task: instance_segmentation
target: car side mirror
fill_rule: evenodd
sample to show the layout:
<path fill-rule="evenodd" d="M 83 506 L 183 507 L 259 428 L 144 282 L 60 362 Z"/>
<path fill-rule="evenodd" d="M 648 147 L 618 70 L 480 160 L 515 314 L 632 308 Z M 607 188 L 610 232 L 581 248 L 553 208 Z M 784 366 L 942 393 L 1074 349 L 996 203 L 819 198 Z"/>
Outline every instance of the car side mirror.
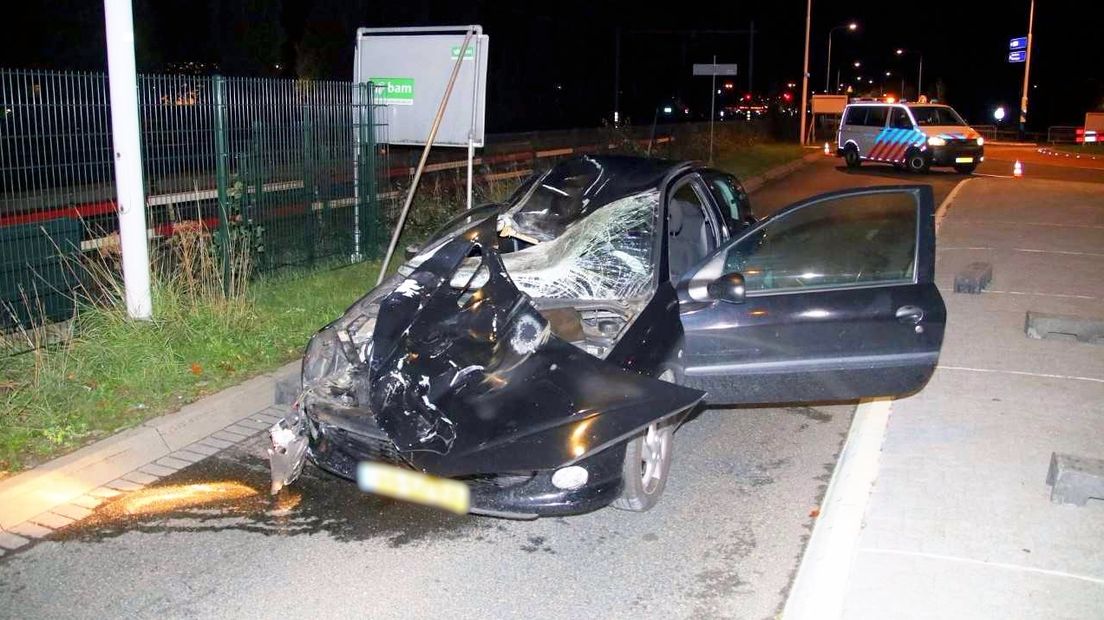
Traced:
<path fill-rule="evenodd" d="M 716 299 L 730 303 L 738 304 L 744 302 L 746 294 L 745 279 L 743 275 L 739 273 L 733 272 L 720 277 L 708 284 L 707 289 L 709 296 Z"/>

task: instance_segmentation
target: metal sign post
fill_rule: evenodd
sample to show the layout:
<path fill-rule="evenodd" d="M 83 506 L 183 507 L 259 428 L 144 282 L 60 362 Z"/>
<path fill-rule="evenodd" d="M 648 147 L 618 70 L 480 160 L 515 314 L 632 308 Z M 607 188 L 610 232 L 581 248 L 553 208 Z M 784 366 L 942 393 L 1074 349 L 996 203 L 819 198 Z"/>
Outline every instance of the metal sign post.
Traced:
<path fill-rule="evenodd" d="M 1029 90 L 1029 81 L 1031 58 L 1034 13 L 1035 1 L 1032 0 L 1030 5 L 1029 14 L 1028 31 L 1025 42 L 1026 46 L 1025 65 L 1021 99 L 1019 125 L 1019 132 L 1021 139 L 1025 131 L 1028 104 Z M 1018 40 L 1014 39 L 1011 43 L 1015 43 Z"/>
<path fill-rule="evenodd" d="M 698 76 L 711 76 L 711 87 L 710 94 L 711 101 L 709 163 L 712 164 L 713 158 L 714 125 L 715 115 L 716 76 L 720 75 L 727 76 L 737 76 L 737 64 L 717 64 L 716 59 L 716 55 L 714 55 L 712 64 L 707 64 L 695 63 L 693 66 L 693 75 Z"/>

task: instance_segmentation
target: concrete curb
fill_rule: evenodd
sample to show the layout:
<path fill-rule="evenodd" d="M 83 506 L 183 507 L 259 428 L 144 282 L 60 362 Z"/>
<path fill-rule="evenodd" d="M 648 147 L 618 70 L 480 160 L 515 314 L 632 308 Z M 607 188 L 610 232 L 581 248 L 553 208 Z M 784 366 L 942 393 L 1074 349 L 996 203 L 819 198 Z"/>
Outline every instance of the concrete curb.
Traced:
<path fill-rule="evenodd" d="M 27 542 L 26 537 L 37 538 L 86 516 L 102 501 L 121 492 L 139 489 L 153 481 L 261 432 L 276 420 L 273 383 L 298 372 L 300 363 L 296 360 L 270 373 L 264 374 L 183 407 L 180 411 L 151 419 L 140 425 L 0 482 L 0 548 L 14 549 Z"/>
<path fill-rule="evenodd" d="M 763 173 L 745 180 L 741 180 L 745 189 L 749 194 L 756 191 L 769 182 L 780 179 L 789 175 L 813 161 L 817 159 L 825 157 L 822 152 L 818 151 L 817 152 L 804 155 L 803 157 L 770 169 Z"/>

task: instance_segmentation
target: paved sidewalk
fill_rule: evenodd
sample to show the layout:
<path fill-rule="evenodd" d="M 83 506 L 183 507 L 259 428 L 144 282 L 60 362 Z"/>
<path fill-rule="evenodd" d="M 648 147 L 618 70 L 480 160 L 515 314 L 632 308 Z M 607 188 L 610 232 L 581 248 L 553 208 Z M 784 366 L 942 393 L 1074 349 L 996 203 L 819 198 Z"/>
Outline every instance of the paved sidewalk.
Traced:
<path fill-rule="evenodd" d="M 948 307 L 949 321 L 939 367 L 929 385 L 920 394 L 892 403 L 878 474 L 855 549 L 843 607 L 844 618 L 1104 618 L 1104 502 L 1091 501 L 1084 507 L 1051 503 L 1046 478 L 1052 452 L 1104 459 L 1104 343 L 1029 339 L 1024 332 L 1026 311 L 1104 318 L 1104 194 L 1098 185 L 1065 182 L 976 178 L 966 183 L 951 203 L 939 234 L 937 280 Z M 992 263 L 994 277 L 988 291 L 980 295 L 955 294 L 953 288 L 954 273 L 974 260 Z"/>

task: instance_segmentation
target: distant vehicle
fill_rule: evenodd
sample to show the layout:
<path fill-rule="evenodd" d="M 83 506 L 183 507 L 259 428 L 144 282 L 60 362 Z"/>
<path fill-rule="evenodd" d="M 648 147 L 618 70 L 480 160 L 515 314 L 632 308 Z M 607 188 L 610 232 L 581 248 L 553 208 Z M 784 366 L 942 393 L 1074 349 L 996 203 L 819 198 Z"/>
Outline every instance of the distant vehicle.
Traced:
<path fill-rule="evenodd" d="M 902 186 L 853 189 L 809 198 L 758 222 L 751 215 L 744 190 L 733 176 L 691 163 L 611 156 L 569 158 L 527 180 L 507 201 L 460 213 L 389 278 L 311 338 L 303 358 L 301 391 L 296 403 L 270 431 L 273 492 L 294 481 L 307 460 L 374 493 L 465 512 L 515 518 L 576 514 L 609 505 L 638 512 L 652 508 L 665 488 L 674 450 L 672 434 L 704 397 L 713 405 L 838 400 L 914 392 L 926 384 L 938 360 L 947 310 L 934 283 L 934 206 L 930 186 Z"/>
<path fill-rule="evenodd" d="M 916 172 L 925 172 L 932 166 L 950 166 L 963 175 L 972 173 L 980 162 L 984 161 L 983 138 L 973 129 L 949 106 L 936 104 L 861 102 L 846 105 L 837 136 L 837 155 L 843 157 L 848 168 L 856 168 L 864 161 L 891 163 L 896 167 Z"/>

